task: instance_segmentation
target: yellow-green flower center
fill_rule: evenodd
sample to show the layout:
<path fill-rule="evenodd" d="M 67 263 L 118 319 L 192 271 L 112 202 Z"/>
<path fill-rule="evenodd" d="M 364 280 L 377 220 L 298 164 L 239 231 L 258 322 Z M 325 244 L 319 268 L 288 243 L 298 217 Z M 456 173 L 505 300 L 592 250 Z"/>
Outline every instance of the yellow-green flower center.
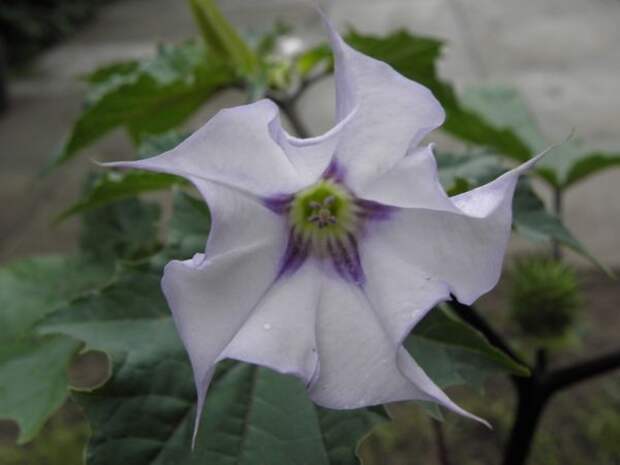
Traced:
<path fill-rule="evenodd" d="M 304 242 L 308 241 L 316 253 L 324 254 L 330 241 L 346 239 L 348 235 L 355 234 L 359 222 L 355 203 L 351 194 L 342 186 L 326 178 L 298 193 L 293 200 L 289 214 L 289 221 L 293 230 Z"/>

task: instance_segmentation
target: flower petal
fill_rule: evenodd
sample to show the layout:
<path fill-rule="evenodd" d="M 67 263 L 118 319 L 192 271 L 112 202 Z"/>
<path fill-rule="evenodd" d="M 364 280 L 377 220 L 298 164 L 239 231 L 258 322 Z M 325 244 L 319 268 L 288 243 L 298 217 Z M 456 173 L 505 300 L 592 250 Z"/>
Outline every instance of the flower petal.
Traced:
<path fill-rule="evenodd" d="M 260 196 L 272 196 L 278 194 L 295 192 L 304 186 L 295 168 L 280 145 L 274 140 L 273 133 L 274 121 L 278 120 L 278 107 L 270 100 L 262 100 L 252 104 L 221 110 L 210 121 L 175 148 L 161 155 L 143 160 L 128 162 L 109 163 L 104 166 L 134 168 L 175 174 L 189 178 L 196 178 L 223 184 Z"/>
<path fill-rule="evenodd" d="M 292 164 L 296 169 L 299 177 L 305 185 L 309 185 L 315 182 L 327 169 L 332 161 L 335 152 L 338 145 L 341 141 L 342 135 L 344 130 L 357 113 L 357 109 L 353 109 L 346 118 L 342 120 L 330 130 L 322 135 L 317 137 L 303 139 L 291 136 L 280 126 L 279 120 L 272 122 L 272 131 L 275 139 L 283 148 Z"/>
<path fill-rule="evenodd" d="M 198 254 L 193 260 L 171 262 L 166 266 L 162 283 L 162 287 L 171 309 L 180 336 L 188 352 L 193 367 L 198 396 L 198 410 L 200 414 L 214 366 L 223 351 L 243 325 L 276 278 L 287 232 L 285 222 L 279 217 L 256 201 L 227 188 L 208 183 L 200 187 L 209 199 L 214 221 L 207 248 L 207 255 Z"/>
<path fill-rule="evenodd" d="M 209 232 L 205 253 L 207 258 L 211 259 L 221 254 L 246 248 L 267 244 L 280 247 L 282 254 L 288 233 L 285 219 L 279 215 L 266 208 L 261 200 L 233 189 L 213 183 L 195 179 L 191 179 L 198 190 L 208 205 L 211 216 L 211 228 Z"/>
<path fill-rule="evenodd" d="M 414 269 L 424 272 L 429 279 L 444 281 L 453 294 L 463 303 L 470 304 L 495 286 L 498 280 L 511 230 L 512 212 L 512 199 L 519 175 L 532 166 L 543 153 L 490 183 L 450 199 L 457 210 L 453 212 L 413 208 L 404 208 L 393 213 L 390 221 L 375 223 L 369 227 L 368 236 L 375 235 L 381 250 L 393 249 L 393 255 L 398 255 Z"/>
<path fill-rule="evenodd" d="M 250 317 L 223 353 L 221 358 L 229 358 L 265 366 L 282 373 L 295 375 L 309 383 L 317 369 L 318 361 L 315 334 L 316 311 L 320 294 L 321 272 L 319 265 L 315 260 L 309 259 L 293 275 L 281 277 L 265 295 Z"/>
<path fill-rule="evenodd" d="M 320 369 L 309 389 L 310 395 L 314 402 L 327 408 L 348 409 L 405 400 L 424 400 L 439 403 L 460 414 L 472 417 L 451 401 L 428 377 L 403 348 L 389 333 L 382 318 L 372 305 L 362 289 L 339 278 L 335 273 L 329 275 L 330 268 L 325 268 L 321 297 L 318 309 L 317 336 Z"/>
<path fill-rule="evenodd" d="M 381 176 L 371 181 L 358 195 L 363 198 L 391 206 L 407 208 L 422 208 L 455 212 L 458 211 L 444 190 L 439 180 L 437 166 L 433 151 L 433 144 L 412 150 L 406 157 L 399 161 L 388 171 Z"/>
<path fill-rule="evenodd" d="M 391 339 L 400 344 L 407 336 L 415 325 L 438 303 L 450 299 L 450 288 L 441 280 L 435 279 L 412 265 L 402 257 L 399 249 L 386 242 L 380 234 L 373 234 L 369 232 L 362 243 L 360 250 L 362 266 L 367 278 L 365 289 L 367 296 L 375 309 Z"/>
<path fill-rule="evenodd" d="M 335 58 L 336 98 L 336 117 L 339 122 L 357 108 L 356 114 L 345 128 L 342 141 L 338 148 L 337 158 L 346 170 L 347 184 L 355 191 L 361 191 L 367 183 L 389 170 L 406 155 L 409 148 L 418 144 L 425 135 L 442 124 L 445 118 L 445 114 L 440 104 L 427 88 L 404 77 L 387 64 L 360 53 L 346 44 L 327 20 L 326 22 Z"/>

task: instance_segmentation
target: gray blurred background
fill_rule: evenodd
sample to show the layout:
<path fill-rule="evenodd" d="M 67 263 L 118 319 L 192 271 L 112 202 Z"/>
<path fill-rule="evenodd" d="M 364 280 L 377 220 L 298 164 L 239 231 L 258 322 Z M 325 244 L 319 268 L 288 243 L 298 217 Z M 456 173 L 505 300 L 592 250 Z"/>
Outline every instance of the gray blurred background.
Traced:
<path fill-rule="evenodd" d="M 544 0 L 516 2 L 509 0 L 337 0 L 322 3 L 339 27 L 353 26 L 362 32 L 383 33 L 399 27 L 448 41 L 440 67 L 441 75 L 461 89 L 470 84 L 495 83 L 514 85 L 524 94 L 549 141 L 561 141 L 572 131 L 592 149 L 620 150 L 620 0 Z M 30 254 L 69 250 L 76 244 L 77 224 L 72 220 L 50 230 L 50 219 L 76 199 L 84 171 L 93 169 L 90 159 L 124 159 L 132 152 L 124 133 L 116 132 L 63 169 L 45 178 L 35 176 L 60 142 L 79 111 L 84 88 L 76 78 L 102 64 L 151 54 L 158 42 L 178 41 L 195 35 L 195 28 L 184 0 L 119 0 L 103 7 L 95 19 L 71 37 L 43 53 L 9 79 L 10 107 L 0 118 L 0 263 Z M 567 193 L 565 222 L 593 253 L 610 266 L 620 266 L 620 169 L 590 178 Z M 230 21 L 250 35 L 268 30 L 277 18 L 293 26 L 302 39 L 311 43 L 325 38 L 316 13 L 299 0 L 221 0 L 221 6 Z M 324 81 L 311 90 L 302 103 L 302 114 L 314 134 L 328 129 L 333 102 L 332 82 Z M 218 97 L 192 126 L 199 124 L 218 106 L 242 103 L 242 97 L 233 93 Z M 441 147 L 450 147 L 450 141 L 435 135 Z"/>

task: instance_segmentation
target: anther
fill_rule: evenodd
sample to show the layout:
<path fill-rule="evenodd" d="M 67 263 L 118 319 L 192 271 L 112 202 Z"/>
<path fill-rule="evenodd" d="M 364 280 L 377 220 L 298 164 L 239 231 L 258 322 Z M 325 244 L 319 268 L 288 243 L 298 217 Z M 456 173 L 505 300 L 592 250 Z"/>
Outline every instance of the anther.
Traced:
<path fill-rule="evenodd" d="M 325 207 L 329 207 L 330 206 L 334 203 L 336 199 L 335 196 L 331 195 L 328 196 L 324 198 L 326 199 L 323 200 L 323 204 Z"/>
<path fill-rule="evenodd" d="M 336 218 L 328 208 L 322 207 L 317 212 L 312 214 L 308 219 L 308 221 L 317 225 L 321 229 L 331 224 L 331 225 L 336 224 L 337 221 Z"/>

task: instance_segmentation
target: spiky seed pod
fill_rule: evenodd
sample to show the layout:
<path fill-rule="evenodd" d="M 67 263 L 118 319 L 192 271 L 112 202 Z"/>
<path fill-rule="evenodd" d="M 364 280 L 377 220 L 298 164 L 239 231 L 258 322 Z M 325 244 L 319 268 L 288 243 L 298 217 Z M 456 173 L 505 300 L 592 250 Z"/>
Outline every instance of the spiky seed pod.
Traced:
<path fill-rule="evenodd" d="M 523 332 L 531 337 L 547 339 L 552 339 L 564 337 L 575 322 L 581 301 L 575 272 L 568 266 L 560 262 L 540 257 L 527 257 L 517 261 L 512 270 L 512 288 L 510 294 L 510 306 L 512 316 Z"/>

